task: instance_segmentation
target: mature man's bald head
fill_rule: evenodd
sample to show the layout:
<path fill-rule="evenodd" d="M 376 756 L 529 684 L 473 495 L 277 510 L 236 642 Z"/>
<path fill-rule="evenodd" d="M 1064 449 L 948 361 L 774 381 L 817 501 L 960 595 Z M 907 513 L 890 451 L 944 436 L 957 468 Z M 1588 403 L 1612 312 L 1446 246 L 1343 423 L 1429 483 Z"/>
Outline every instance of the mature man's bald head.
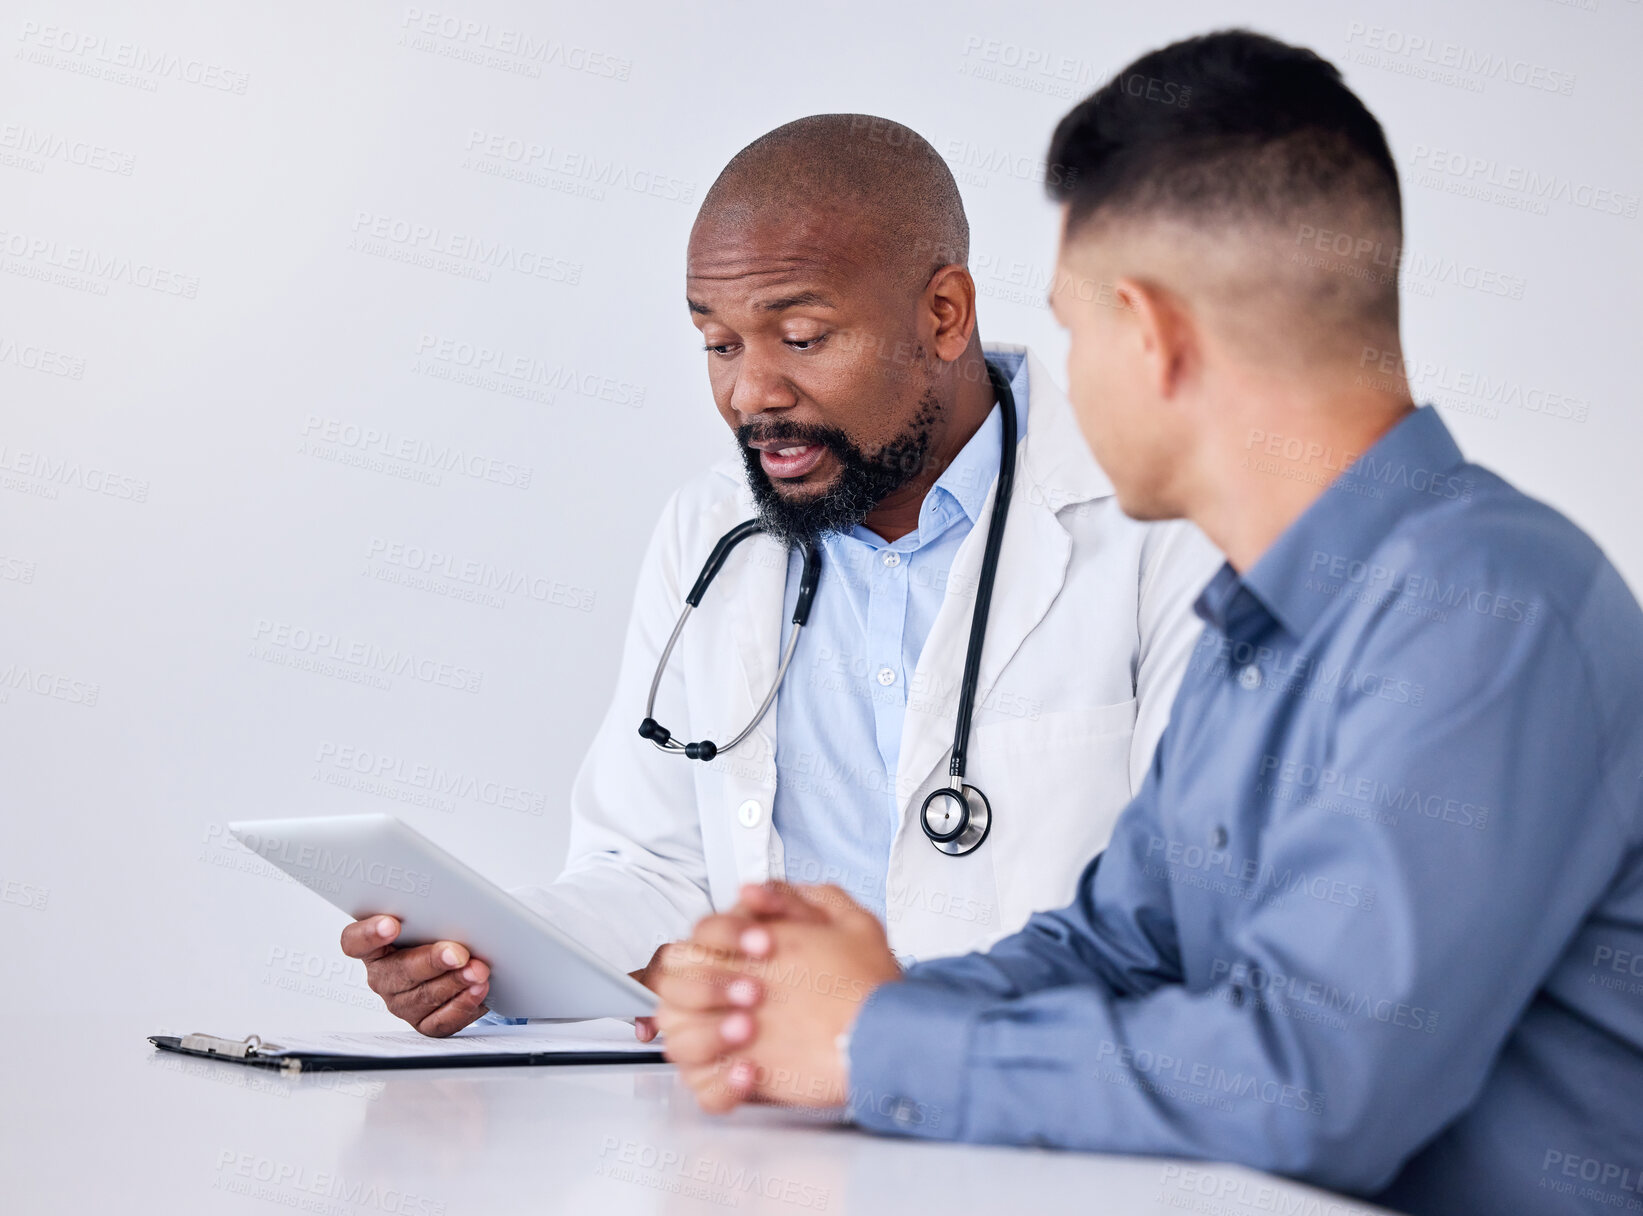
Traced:
<path fill-rule="evenodd" d="M 856 114 L 823 114 L 799 119 L 760 136 L 731 159 L 705 196 L 691 235 L 692 254 L 709 241 L 717 245 L 780 228 L 801 228 L 843 263 L 890 270 L 898 281 L 920 290 L 939 266 L 967 263 L 969 231 L 960 196 L 950 169 L 933 147 L 912 129 L 879 117 Z"/>

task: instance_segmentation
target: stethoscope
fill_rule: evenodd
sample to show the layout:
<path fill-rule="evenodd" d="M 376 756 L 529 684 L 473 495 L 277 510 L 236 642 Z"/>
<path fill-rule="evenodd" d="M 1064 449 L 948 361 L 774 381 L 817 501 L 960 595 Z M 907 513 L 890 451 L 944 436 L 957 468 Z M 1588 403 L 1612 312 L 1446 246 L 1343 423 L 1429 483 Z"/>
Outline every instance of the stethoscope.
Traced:
<path fill-rule="evenodd" d="M 932 791 L 923 802 L 920 819 L 923 831 L 938 850 L 957 857 L 972 852 L 985 841 L 991 826 L 991 806 L 982 791 L 964 782 L 969 735 L 990 603 L 1013 484 L 1017 431 L 1013 393 L 1004 375 L 989 363 L 988 374 L 1002 408 L 1003 438 L 999 472 L 968 641 L 947 786 Z M 771 686 L 747 726 L 722 746 L 708 740 L 680 744 L 652 717 L 657 693 L 670 656 L 686 622 L 736 545 L 763 530 L 757 519 L 741 522 L 717 541 L 685 601 L 685 605 L 661 655 L 651 685 L 639 734 L 662 751 L 705 762 L 743 742 L 769 712 L 789 666 L 801 631 L 807 620 L 820 575 L 821 555 L 815 544 L 803 545 L 803 564 L 790 635 Z"/>

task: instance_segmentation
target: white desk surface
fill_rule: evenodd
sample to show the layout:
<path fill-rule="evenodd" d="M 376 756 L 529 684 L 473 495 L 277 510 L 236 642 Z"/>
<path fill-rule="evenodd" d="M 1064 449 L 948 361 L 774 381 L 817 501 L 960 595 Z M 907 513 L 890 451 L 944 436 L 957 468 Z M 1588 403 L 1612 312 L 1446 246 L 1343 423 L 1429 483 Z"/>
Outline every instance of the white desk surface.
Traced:
<path fill-rule="evenodd" d="M 344 1216 L 497 1216 L 508 1213 L 932 1213 L 1128 1214 L 1194 1212 L 1241 1216 L 1278 1212 L 1322 1216 L 1360 1216 L 1380 1209 L 1240 1168 L 1164 1160 L 922 1142 L 869 1135 L 791 1110 L 748 1107 L 728 1117 L 705 1117 L 667 1065 L 573 1066 L 294 1075 L 155 1051 L 144 1036 L 176 1027 L 134 1026 L 121 1037 L 105 1019 L 73 1050 L 63 1022 L 0 1015 L 6 1061 L 0 1106 L 0 1208 L 20 1216 L 62 1212 L 103 1216 L 268 1213 L 277 1209 Z"/>

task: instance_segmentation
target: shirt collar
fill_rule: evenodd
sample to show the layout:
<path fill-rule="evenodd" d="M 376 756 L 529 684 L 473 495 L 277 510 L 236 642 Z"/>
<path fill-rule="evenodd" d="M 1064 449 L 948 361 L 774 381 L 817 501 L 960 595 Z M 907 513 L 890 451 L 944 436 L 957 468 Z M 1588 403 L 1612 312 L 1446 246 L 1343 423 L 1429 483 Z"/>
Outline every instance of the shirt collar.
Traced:
<path fill-rule="evenodd" d="M 919 533 L 924 533 L 935 512 L 940 511 L 944 497 L 951 496 L 973 525 L 977 524 L 999 470 L 1002 442 L 1002 424 L 999 404 L 995 404 L 981 425 L 936 481 L 921 507 Z M 987 359 L 1008 379 L 1016 404 L 1018 440 L 1025 430 L 1029 395 L 1027 365 L 1024 352 L 998 352 Z"/>
<path fill-rule="evenodd" d="M 1293 522 L 1242 577 L 1225 564 L 1199 597 L 1194 609 L 1201 618 L 1228 636 L 1251 634 L 1268 617 L 1298 641 L 1311 629 L 1331 599 L 1306 586 L 1317 569 L 1340 561 L 1366 560 L 1401 520 L 1435 499 L 1470 500 L 1476 479 L 1464 472 L 1464 457 L 1435 409 L 1425 405 L 1405 416 L 1361 456 L 1343 458 L 1347 465 L 1320 496 Z M 1319 472 L 1327 470 L 1328 454 L 1320 458 Z"/>

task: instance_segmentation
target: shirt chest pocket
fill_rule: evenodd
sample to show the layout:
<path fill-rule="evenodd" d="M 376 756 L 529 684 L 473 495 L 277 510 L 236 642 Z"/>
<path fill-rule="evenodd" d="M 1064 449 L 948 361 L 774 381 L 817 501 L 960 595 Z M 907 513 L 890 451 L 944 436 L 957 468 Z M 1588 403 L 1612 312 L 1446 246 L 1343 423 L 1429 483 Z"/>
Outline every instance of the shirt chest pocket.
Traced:
<path fill-rule="evenodd" d="M 1118 815 L 1131 799 L 1130 758 L 1137 704 L 1132 698 L 1118 703 L 1042 713 L 1037 717 L 978 725 L 972 735 L 967 777 L 990 801 L 993 825 L 984 849 L 991 850 L 999 895 L 1002 926 L 1013 932 L 1035 911 L 1063 906 L 1070 902 L 1083 869 L 1107 844 Z"/>

